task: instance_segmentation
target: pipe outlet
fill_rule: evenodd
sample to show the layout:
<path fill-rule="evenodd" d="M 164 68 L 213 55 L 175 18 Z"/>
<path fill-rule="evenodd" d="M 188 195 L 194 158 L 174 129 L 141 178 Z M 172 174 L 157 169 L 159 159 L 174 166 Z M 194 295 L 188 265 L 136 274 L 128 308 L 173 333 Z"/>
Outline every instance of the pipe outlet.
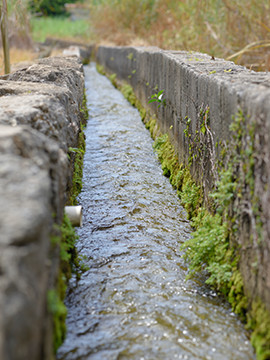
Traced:
<path fill-rule="evenodd" d="M 72 225 L 77 227 L 81 227 L 82 225 L 82 206 L 65 206 L 65 212 L 69 219 Z"/>

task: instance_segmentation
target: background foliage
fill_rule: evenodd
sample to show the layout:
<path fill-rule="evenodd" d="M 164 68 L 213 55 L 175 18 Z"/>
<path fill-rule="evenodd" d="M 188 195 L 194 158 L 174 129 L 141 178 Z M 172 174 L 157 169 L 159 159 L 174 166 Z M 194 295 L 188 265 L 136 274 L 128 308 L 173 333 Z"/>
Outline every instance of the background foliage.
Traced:
<path fill-rule="evenodd" d="M 105 0 L 8 0 L 9 10 L 9 30 L 11 49 L 11 61 L 15 62 L 36 56 L 23 53 L 18 53 L 18 49 L 34 48 L 31 38 L 35 41 L 44 41 L 46 37 L 56 37 L 88 43 L 120 45 L 149 45 L 167 49 L 197 51 L 218 57 L 227 59 L 246 66 L 251 69 L 258 71 L 270 70 L 270 2 L 263 0 Z M 88 20 L 80 20 L 72 22 L 68 17 L 64 17 L 64 3 L 77 3 L 81 2 L 90 9 L 90 16 Z M 33 15 L 37 13 L 44 16 L 38 17 Z M 33 10 L 29 14 L 29 6 Z"/>
<path fill-rule="evenodd" d="M 52 15 L 63 15 L 66 13 L 64 5 L 67 3 L 74 3 L 79 0 L 30 0 L 29 2 L 29 6 L 30 10 L 34 13 L 40 13 L 45 16 Z"/>
<path fill-rule="evenodd" d="M 91 18 L 98 40 L 119 45 L 137 44 L 142 45 L 152 45 L 167 49 L 174 49 L 200 51 L 217 57 L 228 58 L 239 63 L 249 66 L 256 70 L 270 69 L 270 1 L 261 0 L 161 0 L 88 0 L 92 14 Z"/>

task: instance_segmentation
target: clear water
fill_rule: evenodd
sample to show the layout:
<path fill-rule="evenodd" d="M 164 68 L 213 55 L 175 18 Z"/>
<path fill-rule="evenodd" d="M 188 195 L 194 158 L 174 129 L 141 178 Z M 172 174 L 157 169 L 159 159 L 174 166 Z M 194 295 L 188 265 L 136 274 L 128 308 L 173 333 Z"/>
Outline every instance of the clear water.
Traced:
<path fill-rule="evenodd" d="M 80 237 L 77 247 L 80 253 L 86 256 L 90 270 L 86 272 L 78 283 L 73 279 L 68 290 L 66 301 L 68 309 L 67 325 L 68 331 L 66 339 L 58 352 L 57 359 L 76 360 L 123 360 L 127 359 L 142 360 L 200 359 L 211 360 L 247 360 L 255 358 L 243 326 L 231 311 L 227 303 L 221 300 L 214 292 L 198 281 L 185 281 L 187 270 L 179 249 L 181 244 L 190 237 L 190 227 L 179 201 L 167 178 L 162 175 L 161 167 L 152 149 L 152 141 L 148 132 L 145 128 L 136 109 L 129 105 L 120 92 L 114 89 L 108 80 L 96 72 L 94 64 L 85 67 L 87 96 L 90 116 L 86 132 L 86 151 L 84 163 L 83 189 L 79 198 L 84 210 L 84 226 L 77 231 Z"/>

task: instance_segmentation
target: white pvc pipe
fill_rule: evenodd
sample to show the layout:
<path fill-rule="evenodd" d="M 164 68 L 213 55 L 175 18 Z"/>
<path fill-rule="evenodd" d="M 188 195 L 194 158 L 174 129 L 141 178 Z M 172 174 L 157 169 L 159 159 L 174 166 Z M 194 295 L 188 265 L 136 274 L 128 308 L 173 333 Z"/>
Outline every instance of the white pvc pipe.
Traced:
<path fill-rule="evenodd" d="M 65 212 L 68 217 L 70 221 L 73 226 L 77 226 L 81 227 L 82 225 L 82 206 L 65 206 Z"/>

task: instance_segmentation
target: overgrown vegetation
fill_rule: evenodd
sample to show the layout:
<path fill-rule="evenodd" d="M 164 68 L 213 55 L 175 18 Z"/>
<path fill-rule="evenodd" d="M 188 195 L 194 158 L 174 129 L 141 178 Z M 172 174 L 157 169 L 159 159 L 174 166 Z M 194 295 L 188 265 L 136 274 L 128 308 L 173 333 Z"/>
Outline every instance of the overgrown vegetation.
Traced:
<path fill-rule="evenodd" d="M 91 5 L 91 18 L 97 37 L 97 41 L 104 41 L 118 45 L 154 45 L 166 49 L 197 51 L 203 52 L 216 57 L 228 58 L 239 64 L 243 64 L 256 70 L 270 70 L 270 57 L 269 53 L 270 43 L 270 2 L 263 0 L 165 0 L 161 1 L 155 0 L 136 1 L 132 0 L 105 0 L 101 1 L 87 0 Z"/>

